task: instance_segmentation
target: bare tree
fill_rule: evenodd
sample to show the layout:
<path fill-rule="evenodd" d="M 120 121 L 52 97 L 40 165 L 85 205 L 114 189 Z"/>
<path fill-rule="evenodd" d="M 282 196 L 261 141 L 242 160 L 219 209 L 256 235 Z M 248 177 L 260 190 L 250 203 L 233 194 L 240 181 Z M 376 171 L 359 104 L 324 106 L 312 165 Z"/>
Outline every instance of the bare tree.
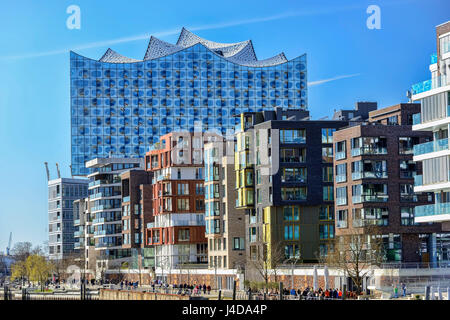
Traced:
<path fill-rule="evenodd" d="M 385 253 L 383 243 L 379 229 L 375 226 L 365 226 L 362 233 L 355 230 L 355 229 L 347 234 L 343 235 L 337 237 L 333 249 L 329 251 L 324 260 L 327 265 L 341 271 L 350 277 L 357 288 L 357 292 L 360 293 L 362 289 L 362 281 L 371 271 L 371 267 L 379 265 L 384 261 Z"/>
<path fill-rule="evenodd" d="M 266 243 L 262 243 L 262 255 L 255 257 L 250 256 L 246 259 L 249 262 L 250 270 L 255 270 L 258 276 L 263 279 L 265 285 L 264 286 L 266 294 L 268 293 L 269 287 L 271 287 L 270 283 L 270 276 L 273 274 L 275 277 L 275 281 L 277 281 L 277 269 L 281 266 L 283 262 L 285 257 L 284 252 L 284 248 L 281 242 L 274 242 L 269 245 Z"/>

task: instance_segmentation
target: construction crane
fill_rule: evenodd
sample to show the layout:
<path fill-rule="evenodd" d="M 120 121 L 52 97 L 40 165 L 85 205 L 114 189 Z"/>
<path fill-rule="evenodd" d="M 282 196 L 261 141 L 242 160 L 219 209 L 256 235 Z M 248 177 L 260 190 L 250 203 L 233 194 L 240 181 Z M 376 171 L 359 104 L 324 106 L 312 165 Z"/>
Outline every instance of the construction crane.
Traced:
<path fill-rule="evenodd" d="M 12 232 L 10 232 L 10 234 L 7 248 L 6 249 L 6 255 L 9 256 L 10 256 L 10 252 L 12 241 Z"/>
<path fill-rule="evenodd" d="M 61 178 L 59 167 L 59 165 L 57 162 L 56 165 L 58 179 Z"/>
<path fill-rule="evenodd" d="M 48 166 L 48 162 L 44 162 L 46 168 L 47 178 L 48 182 L 50 179 L 50 174 Z"/>

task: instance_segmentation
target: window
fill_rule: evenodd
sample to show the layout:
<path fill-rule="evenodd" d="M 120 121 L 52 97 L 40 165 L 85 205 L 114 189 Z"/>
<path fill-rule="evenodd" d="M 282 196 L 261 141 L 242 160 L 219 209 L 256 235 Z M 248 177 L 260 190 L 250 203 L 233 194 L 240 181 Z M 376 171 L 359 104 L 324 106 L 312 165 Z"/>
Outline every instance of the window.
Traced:
<path fill-rule="evenodd" d="M 388 219 L 388 208 L 354 208 L 352 212 L 353 218 L 353 227 L 363 227 L 371 225 L 383 226 L 387 226 L 389 222 Z"/>
<path fill-rule="evenodd" d="M 187 183 L 178 183 L 178 195 L 188 195 L 189 193 L 189 184 Z"/>
<path fill-rule="evenodd" d="M 337 212 L 337 216 L 336 227 L 339 228 L 347 228 L 348 218 L 348 211 L 346 210 L 338 210 Z"/>
<path fill-rule="evenodd" d="M 184 211 L 189 210 L 189 199 L 187 198 L 181 198 L 177 199 L 177 206 L 178 210 L 180 210 Z"/>
<path fill-rule="evenodd" d="M 190 230 L 188 229 L 181 229 L 179 230 L 178 231 L 178 241 L 189 241 L 190 239 Z"/>
<path fill-rule="evenodd" d="M 414 145 L 419 144 L 419 138 L 417 137 L 399 137 L 399 154 L 413 154 L 414 149 Z"/>
<path fill-rule="evenodd" d="M 336 151 L 336 155 L 335 156 L 336 160 L 346 159 L 346 141 L 344 140 L 345 141 L 336 142 L 335 147 Z"/>
<path fill-rule="evenodd" d="M 292 163 L 305 162 L 306 160 L 306 148 L 280 148 L 280 161 L 283 163 Z"/>
<path fill-rule="evenodd" d="M 306 129 L 295 129 L 289 130 L 283 129 L 281 130 L 280 131 L 280 143 L 306 143 Z"/>
<path fill-rule="evenodd" d="M 261 170 L 259 169 L 257 170 L 256 171 L 256 182 L 257 184 L 261 184 Z"/>
<path fill-rule="evenodd" d="M 319 216 L 319 220 L 333 220 L 334 218 L 334 206 L 322 206 L 320 207 Z"/>
<path fill-rule="evenodd" d="M 322 162 L 327 163 L 332 163 L 333 161 L 333 148 L 331 147 L 323 147 L 322 150 Z"/>
<path fill-rule="evenodd" d="M 418 225 L 418 223 L 415 223 L 414 220 L 414 208 L 412 207 L 401 207 L 401 225 L 405 226 Z"/>
<path fill-rule="evenodd" d="M 204 195 L 204 187 L 203 183 L 196 183 L 195 189 L 196 195 Z"/>
<path fill-rule="evenodd" d="M 398 116 L 390 116 L 392 117 L 388 117 L 387 122 L 388 125 L 398 125 Z"/>
<path fill-rule="evenodd" d="M 400 160 L 399 169 L 400 167 L 400 178 L 413 178 L 417 173 L 416 163 L 412 160 Z"/>
<path fill-rule="evenodd" d="M 261 203 L 262 202 L 261 191 L 260 189 L 257 189 L 256 192 L 257 203 Z"/>
<path fill-rule="evenodd" d="M 333 142 L 333 134 L 336 130 L 337 129 L 323 128 L 322 129 L 322 143 L 325 144 L 329 144 Z"/>
<path fill-rule="evenodd" d="M 284 226 L 284 240 L 299 240 L 299 225 L 294 224 L 294 225 L 289 224 Z"/>
<path fill-rule="evenodd" d="M 305 167 L 301 167 L 299 168 L 283 168 L 283 171 L 281 179 L 282 182 L 302 182 L 302 183 L 306 182 L 306 173 L 307 169 Z"/>
<path fill-rule="evenodd" d="M 336 165 L 336 181 L 337 183 L 346 182 L 347 180 L 347 164 L 343 163 L 344 164 L 340 164 Z"/>
<path fill-rule="evenodd" d="M 319 227 L 319 238 L 320 240 L 324 240 L 333 239 L 334 237 L 334 225 L 330 224 L 320 224 Z"/>
<path fill-rule="evenodd" d="M 306 200 L 307 196 L 307 188 L 305 187 L 284 187 L 282 188 L 281 189 L 281 198 L 283 201 L 300 200 Z"/>
<path fill-rule="evenodd" d="M 403 202 L 416 202 L 418 201 L 417 196 L 414 192 L 414 189 L 412 184 L 400 184 L 400 201 Z"/>
<path fill-rule="evenodd" d="M 204 211 L 205 209 L 205 203 L 203 199 L 196 199 L 195 201 L 196 211 Z"/>
<path fill-rule="evenodd" d="M 285 246 L 285 259 L 299 259 L 300 257 L 300 249 L 299 245 L 294 244 L 290 244 Z"/>
<path fill-rule="evenodd" d="M 339 205 L 347 205 L 347 187 L 340 187 L 336 188 L 336 204 Z"/>
<path fill-rule="evenodd" d="M 299 221 L 299 216 L 300 208 L 296 206 L 285 206 L 284 208 L 283 206 L 283 211 L 284 221 Z"/>
<path fill-rule="evenodd" d="M 323 201 L 333 201 L 334 199 L 333 186 L 323 186 Z"/>
<path fill-rule="evenodd" d="M 327 166 L 322 168 L 323 174 L 323 182 L 333 182 L 333 167 L 329 167 Z"/>

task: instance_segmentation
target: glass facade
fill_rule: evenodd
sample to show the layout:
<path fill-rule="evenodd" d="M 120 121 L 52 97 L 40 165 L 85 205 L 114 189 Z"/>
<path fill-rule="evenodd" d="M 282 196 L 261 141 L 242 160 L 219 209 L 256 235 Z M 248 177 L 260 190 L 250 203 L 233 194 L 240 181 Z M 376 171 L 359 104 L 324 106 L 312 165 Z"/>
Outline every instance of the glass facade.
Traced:
<path fill-rule="evenodd" d="M 306 54 L 289 61 L 280 61 L 276 64 L 262 61 L 258 64 L 225 57 L 223 52 L 214 50 L 199 42 L 199 43 L 159 57 L 141 61 L 113 59 L 96 61 L 71 52 L 70 57 L 71 79 L 71 104 L 72 174 L 83 175 L 90 173 L 84 166 L 84 162 L 99 157 L 143 157 L 149 146 L 159 141 L 160 136 L 170 132 L 185 130 L 193 132 L 195 127 L 224 134 L 240 122 L 239 117 L 232 117 L 243 112 L 271 110 L 275 107 L 282 107 L 286 109 L 307 109 Z"/>

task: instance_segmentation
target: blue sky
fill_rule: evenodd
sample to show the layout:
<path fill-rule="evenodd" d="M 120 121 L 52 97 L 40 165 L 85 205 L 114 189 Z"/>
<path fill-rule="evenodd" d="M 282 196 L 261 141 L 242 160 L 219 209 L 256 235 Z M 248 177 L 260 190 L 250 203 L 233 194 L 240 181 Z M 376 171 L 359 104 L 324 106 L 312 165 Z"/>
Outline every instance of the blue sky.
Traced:
<path fill-rule="evenodd" d="M 170 42 L 175 42 L 182 25 L 203 37 L 218 42 L 235 42 L 252 39 L 258 58 L 264 59 L 283 51 L 289 59 L 307 52 L 309 91 L 308 105 L 314 119 L 331 116 L 334 109 L 353 107 L 356 101 L 376 101 L 383 107 L 406 101 L 405 94 L 410 85 L 428 78 L 430 55 L 436 51 L 435 26 L 449 20 L 450 4 L 447 0 L 407 0 L 373 1 L 327 0 L 229 1 L 135 0 L 131 1 L 55 0 L 28 1 L 18 0 L 3 3 L 0 13 L 0 71 L 0 164 L 2 171 L 0 218 L 0 251 L 4 251 L 11 230 L 15 241 L 29 241 L 41 245 L 47 238 L 47 191 L 44 161 L 49 161 L 52 175 L 56 177 L 55 162 L 59 162 L 63 176 L 69 176 L 70 152 L 69 49 L 92 58 L 99 58 L 108 47 L 130 57 L 141 59 L 147 46 L 148 38 L 151 34 Z M 69 30 L 66 26 L 66 8 L 73 3 L 81 8 L 81 30 Z M 366 26 L 366 8 L 373 3 L 381 8 L 381 30 L 369 30 Z"/>

